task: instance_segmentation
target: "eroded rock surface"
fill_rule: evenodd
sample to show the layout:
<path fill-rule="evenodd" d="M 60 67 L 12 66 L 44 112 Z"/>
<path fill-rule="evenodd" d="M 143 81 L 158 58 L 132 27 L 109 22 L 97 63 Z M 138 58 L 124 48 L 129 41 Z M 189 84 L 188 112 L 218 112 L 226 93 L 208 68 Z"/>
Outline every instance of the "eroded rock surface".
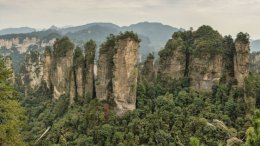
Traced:
<path fill-rule="evenodd" d="M 250 51 L 249 47 L 249 43 L 244 43 L 240 41 L 236 41 L 235 46 L 236 52 L 235 50 L 234 61 L 234 67 L 235 79 L 237 80 L 237 84 L 240 88 L 241 87 L 244 85 L 244 81 L 247 76 L 248 78 L 249 70 L 249 51 Z"/>
<path fill-rule="evenodd" d="M 126 38 L 121 40 L 121 39 L 116 42 L 115 51 L 115 53 L 113 59 L 114 64 L 113 75 L 114 76 L 113 81 L 113 90 L 114 100 L 117 106 L 117 112 L 119 113 L 123 113 L 126 111 L 135 109 L 136 97 L 137 81 L 138 73 L 138 69 L 137 65 L 138 61 L 138 53 L 139 43 L 136 41 L 130 38 Z"/>

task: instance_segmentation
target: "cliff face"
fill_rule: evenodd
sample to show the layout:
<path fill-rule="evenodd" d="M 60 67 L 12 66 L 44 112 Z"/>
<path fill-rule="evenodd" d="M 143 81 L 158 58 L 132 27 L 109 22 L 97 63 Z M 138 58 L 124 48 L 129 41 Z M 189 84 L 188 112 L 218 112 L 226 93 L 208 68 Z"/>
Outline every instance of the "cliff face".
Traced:
<path fill-rule="evenodd" d="M 231 36 L 226 36 L 223 38 L 219 33 L 208 26 L 201 26 L 198 30 L 194 31 L 190 31 L 178 32 L 174 33 L 172 37 L 167 43 L 164 49 L 159 53 L 160 57 L 159 67 L 158 74 L 158 78 L 163 81 L 175 80 L 181 80 L 183 85 L 189 84 L 189 86 L 196 90 L 211 91 L 212 85 L 218 85 L 221 80 L 221 83 L 226 83 L 234 85 L 234 79 L 236 79 L 238 86 L 242 86 L 244 83 L 244 79 L 248 76 L 249 44 L 248 38 L 247 34 L 239 33 L 235 42 L 235 44 Z"/>
<path fill-rule="evenodd" d="M 223 60 L 221 55 L 210 56 L 210 54 L 201 54 L 201 55 L 197 57 L 193 56 L 190 62 L 191 62 L 189 68 L 189 76 L 191 79 L 191 87 L 192 87 L 197 90 L 204 90 L 209 91 L 214 84 L 218 84 L 219 81 L 222 76 L 223 72 Z"/>
<path fill-rule="evenodd" d="M 75 51 L 74 54 L 73 63 L 73 67 L 71 71 L 71 78 L 73 78 L 73 82 L 70 84 L 70 88 L 71 90 L 75 90 L 74 96 L 79 98 L 83 98 L 84 96 L 84 91 L 85 83 L 84 85 L 85 78 L 85 74 L 84 70 L 85 66 L 85 62 L 83 54 L 82 49 L 78 47 Z M 73 88 L 75 89 L 72 89 Z"/>
<path fill-rule="evenodd" d="M 138 57 L 139 41 L 136 35 L 129 32 L 124 33 L 117 36 L 109 36 L 106 42 L 102 44 L 99 55 L 99 59 L 97 69 L 96 91 L 96 95 L 99 100 L 104 100 L 110 104 L 116 105 L 115 110 L 120 115 L 127 111 L 135 109 L 136 98 L 136 94 L 138 71 Z"/>
<path fill-rule="evenodd" d="M 99 58 L 97 68 L 96 92 L 96 95 L 99 100 L 106 100 L 112 97 L 113 89 L 112 85 L 113 71 L 112 73 L 113 67 L 113 59 L 114 51 L 115 41 L 114 37 L 110 37 L 101 47 L 99 53 Z"/>
<path fill-rule="evenodd" d="M 5 58 L 4 56 L 4 61 L 6 68 L 12 72 L 12 75 L 11 73 L 9 80 L 8 78 L 8 82 L 10 82 L 13 86 L 15 83 L 15 75 L 14 71 L 13 66 L 12 58 L 8 56 L 6 56 Z"/>
<path fill-rule="evenodd" d="M 260 71 L 260 52 L 254 52 L 250 54 L 249 61 L 250 66 L 249 67 L 250 72 L 257 73 L 259 73 Z"/>
<path fill-rule="evenodd" d="M 95 81 L 94 74 L 94 65 L 95 53 L 96 45 L 94 41 L 90 41 L 86 43 L 84 47 L 85 49 L 85 67 L 86 65 L 85 72 L 85 97 L 90 98 L 94 98 L 95 96 L 95 86 L 94 79 Z"/>
<path fill-rule="evenodd" d="M 50 47 L 46 47 L 44 52 L 43 67 L 43 84 L 45 84 L 46 88 L 49 90 L 51 90 L 51 79 L 50 81 L 51 77 L 51 72 L 53 59 L 52 56 L 52 52 Z"/>
<path fill-rule="evenodd" d="M 68 95 L 69 88 L 70 74 L 73 64 L 73 50 L 74 46 L 72 43 L 68 42 L 65 43 L 69 43 L 65 45 L 68 47 L 64 48 L 62 47 L 63 45 L 58 43 L 60 42 L 58 40 L 55 45 L 54 43 L 54 59 L 53 70 L 51 79 L 54 91 L 53 92 L 53 96 L 56 100 L 57 99 L 62 95 Z"/>
<path fill-rule="evenodd" d="M 186 56 L 180 48 L 175 48 L 177 49 L 173 49 L 171 52 L 163 54 L 160 54 L 160 59 L 158 72 L 158 76 L 160 76 L 162 80 L 173 79 L 180 79 L 184 77 L 185 70 L 186 64 Z"/>
<path fill-rule="evenodd" d="M 152 81 L 154 81 L 156 77 L 155 74 L 156 76 L 155 71 L 156 73 L 154 62 L 154 56 L 153 54 L 149 54 L 147 57 L 146 62 L 145 60 L 141 75 L 143 79 L 149 82 Z"/>
<path fill-rule="evenodd" d="M 135 110 L 136 96 L 137 83 L 138 71 L 137 63 L 138 59 L 138 53 L 139 43 L 131 38 L 126 38 L 128 39 L 121 39 L 116 42 L 115 51 L 115 53 L 113 59 L 114 64 L 113 75 L 114 77 L 112 83 L 113 81 L 113 90 L 114 100 L 117 106 L 117 111 L 119 114 L 129 110 Z"/>
<path fill-rule="evenodd" d="M 249 51 L 250 51 L 249 47 L 249 43 L 244 43 L 241 41 L 236 41 L 235 46 L 236 51 L 235 49 L 234 62 L 234 67 L 235 79 L 237 80 L 237 84 L 240 88 L 241 87 L 244 85 L 244 81 L 246 77 L 247 79 L 249 72 Z"/>
<path fill-rule="evenodd" d="M 31 52 L 27 53 L 25 58 L 23 72 L 25 73 L 21 74 L 23 80 L 23 84 L 27 86 L 28 88 L 33 90 L 37 90 L 41 85 L 43 74 L 43 69 L 42 58 L 39 52 L 37 51 L 29 51 Z"/>

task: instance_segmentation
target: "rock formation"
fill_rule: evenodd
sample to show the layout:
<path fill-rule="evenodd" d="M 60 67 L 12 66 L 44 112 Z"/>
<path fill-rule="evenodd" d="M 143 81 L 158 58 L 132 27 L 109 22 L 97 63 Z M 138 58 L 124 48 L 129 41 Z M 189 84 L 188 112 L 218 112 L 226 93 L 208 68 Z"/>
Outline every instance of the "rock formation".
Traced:
<path fill-rule="evenodd" d="M 115 43 L 115 37 L 111 35 L 111 36 L 108 37 L 106 42 L 102 44 L 100 49 L 99 52 L 99 58 L 97 68 L 96 92 L 96 95 L 99 100 L 108 100 L 111 96 L 112 98 L 113 89 L 112 84 L 113 72 L 113 59 Z"/>
<path fill-rule="evenodd" d="M 51 90 L 51 72 L 53 59 L 52 56 L 52 52 L 51 47 L 46 47 L 44 52 L 43 65 L 43 83 L 45 87 L 49 90 Z"/>
<path fill-rule="evenodd" d="M 21 83 L 30 89 L 35 90 L 36 90 L 41 86 L 43 74 L 43 65 L 42 58 L 39 52 L 37 51 L 30 51 L 26 54 L 24 64 L 24 68 L 22 68 L 23 72 L 22 70 L 21 78 L 23 79 L 23 83 Z"/>
<path fill-rule="evenodd" d="M 260 52 L 254 52 L 250 54 L 249 61 L 250 66 L 249 67 L 249 71 L 255 73 L 259 73 L 260 71 Z"/>
<path fill-rule="evenodd" d="M 96 45 L 94 41 L 92 40 L 90 40 L 90 41 L 86 43 L 84 47 L 85 51 L 85 93 L 85 97 L 90 98 L 94 98 L 95 96 L 95 86 L 94 79 L 95 81 L 94 74 L 94 65 Z"/>
<path fill-rule="evenodd" d="M 52 70 L 52 74 L 51 79 L 53 87 L 53 96 L 56 100 L 57 99 L 62 95 L 68 95 L 69 88 L 70 74 L 73 64 L 73 54 L 74 44 L 70 42 L 70 40 L 66 37 L 56 41 L 54 45 L 53 65 Z"/>
<path fill-rule="evenodd" d="M 122 114 L 126 111 L 135 109 L 136 98 L 136 94 L 138 71 L 138 65 L 137 67 L 138 60 L 138 56 L 139 40 L 135 34 L 131 32 L 127 32 L 115 37 L 113 35 L 107 38 L 107 42 L 106 42 L 101 46 L 97 71 L 96 90 L 97 98 L 100 100 L 104 100 L 108 102 L 113 101 L 116 105 L 115 109 L 118 114 Z"/>
<path fill-rule="evenodd" d="M 191 60 L 192 60 L 189 66 L 189 75 L 192 80 L 191 83 L 191 87 L 192 87 L 197 90 L 203 90 L 210 91 L 212 86 L 215 84 L 218 84 L 219 81 L 222 76 L 223 66 L 223 60 L 221 55 L 218 55 L 212 56 L 209 54 L 203 54 L 203 53 L 199 55 L 201 56 L 193 56 Z"/>
<path fill-rule="evenodd" d="M 114 68 L 113 69 L 113 75 L 114 77 L 112 81 L 113 83 L 113 92 L 114 100 L 117 106 L 117 110 L 118 114 L 123 113 L 126 111 L 135 109 L 136 99 L 137 80 L 138 74 L 138 66 L 137 68 L 138 60 L 138 54 L 139 42 L 135 40 L 132 38 L 126 38 L 124 39 L 118 39 L 115 46 L 115 53 L 113 57 Z"/>
<path fill-rule="evenodd" d="M 159 53 L 160 57 L 159 67 L 158 72 L 158 78 L 162 81 L 176 80 L 180 80 L 185 78 L 189 78 L 189 86 L 196 90 L 211 91 L 212 85 L 218 85 L 221 80 L 225 83 L 229 83 L 234 84 L 234 77 L 237 81 L 238 86 L 242 86 L 244 84 L 244 80 L 248 74 L 248 68 L 249 46 L 248 40 L 247 36 L 243 37 L 243 33 L 238 35 L 234 44 L 232 37 L 228 36 L 224 38 L 216 31 L 208 26 L 202 26 L 196 31 L 192 31 L 178 32 L 174 33 L 172 38 L 167 43 L 164 49 Z"/>
<path fill-rule="evenodd" d="M 77 47 L 74 53 L 73 64 L 73 68 L 71 73 L 71 77 L 74 78 L 74 86 L 73 83 L 70 88 L 73 88 L 73 85 L 76 90 L 74 96 L 76 97 L 83 98 L 84 96 L 84 91 L 85 83 L 84 85 L 85 75 L 84 76 L 85 61 L 84 56 L 81 48 Z"/>
<path fill-rule="evenodd" d="M 155 75 L 156 69 L 155 71 L 154 59 L 155 59 L 154 55 L 150 53 L 147 57 L 147 58 L 144 63 L 141 75 L 143 80 L 150 82 L 150 81 L 154 81 L 156 77 Z"/>
<path fill-rule="evenodd" d="M 169 44 L 176 42 L 172 39 L 167 42 L 167 43 L 164 50 L 163 50 L 159 53 L 160 57 L 159 67 L 158 72 L 158 76 L 163 80 L 174 79 L 178 79 L 176 80 L 183 78 L 184 76 L 186 64 L 186 56 L 182 49 L 178 46 L 173 46 Z"/>
<path fill-rule="evenodd" d="M 241 33 L 239 33 L 235 42 L 235 46 L 234 63 L 234 67 L 235 79 L 237 80 L 237 84 L 240 88 L 241 87 L 244 85 L 244 81 L 247 77 L 249 73 L 249 56 L 250 50 L 249 45 L 248 36 L 245 36 Z"/>

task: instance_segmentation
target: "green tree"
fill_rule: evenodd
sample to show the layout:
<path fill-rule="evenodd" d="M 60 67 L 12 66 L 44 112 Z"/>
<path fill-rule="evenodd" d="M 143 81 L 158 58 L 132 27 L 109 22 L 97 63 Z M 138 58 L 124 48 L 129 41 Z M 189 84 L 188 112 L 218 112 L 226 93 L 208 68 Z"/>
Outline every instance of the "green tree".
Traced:
<path fill-rule="evenodd" d="M 246 141 L 246 146 L 256 146 L 260 145 L 260 111 L 258 108 L 255 112 L 255 113 L 252 120 L 252 127 L 250 127 L 247 129 L 246 136 L 247 136 Z"/>
<path fill-rule="evenodd" d="M 0 145 L 7 146 L 5 145 L 11 146 L 15 146 L 19 145 L 20 146 L 25 145 L 25 144 L 22 137 L 20 133 L 21 127 L 22 129 L 23 123 L 25 118 L 23 109 L 18 102 L 15 97 L 15 91 L 9 84 L 8 86 L 7 80 L 9 77 L 11 73 L 5 66 L 2 58 L 0 58 Z"/>

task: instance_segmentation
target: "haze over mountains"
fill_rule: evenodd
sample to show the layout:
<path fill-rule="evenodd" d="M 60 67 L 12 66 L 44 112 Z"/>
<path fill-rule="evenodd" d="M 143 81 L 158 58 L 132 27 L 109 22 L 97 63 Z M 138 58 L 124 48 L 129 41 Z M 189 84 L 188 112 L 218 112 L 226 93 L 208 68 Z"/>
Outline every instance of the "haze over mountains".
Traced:
<path fill-rule="evenodd" d="M 128 26 L 123 26 L 121 27 L 115 24 L 111 23 L 91 23 L 83 25 L 78 26 L 74 26 L 64 27 L 60 28 L 53 25 L 50 28 L 39 31 L 37 29 L 28 27 L 12 28 L 8 28 L 0 30 L 0 35 L 20 34 L 33 33 L 43 36 L 48 32 L 47 34 L 52 33 L 56 33 L 60 35 L 66 35 L 72 39 L 76 44 L 80 45 L 88 40 L 92 39 L 96 41 L 98 45 L 105 41 L 106 37 L 110 34 L 117 34 L 124 31 L 133 31 L 137 33 L 140 37 L 142 41 L 140 45 L 140 51 L 142 55 L 146 55 L 151 52 L 157 53 L 164 45 L 167 40 L 170 39 L 172 34 L 177 31 L 182 30 L 171 26 L 156 22 L 141 22 L 136 24 L 132 24 Z M 260 40 L 251 40 L 251 51 L 260 51 Z M 227 34 L 222 34 L 225 35 Z"/>
<path fill-rule="evenodd" d="M 47 34 L 54 33 L 67 36 L 71 39 L 77 44 L 80 45 L 89 40 L 92 39 L 96 41 L 98 45 L 105 41 L 106 37 L 110 34 L 117 34 L 124 31 L 134 31 L 138 34 L 142 41 L 140 45 L 140 53 L 144 56 L 151 52 L 155 52 L 156 53 L 163 47 L 167 40 L 171 38 L 171 35 L 175 32 L 180 30 L 180 29 L 167 25 L 159 23 L 145 22 L 140 22 L 140 23 L 129 25 L 131 26 L 123 26 L 121 27 L 112 23 L 92 23 L 79 26 L 68 27 L 64 28 L 59 28 L 55 26 L 51 26 L 48 30 L 44 30 L 36 32 L 35 33 L 36 29 L 32 28 L 21 28 L 0 30 L 0 35 L 8 35 L 9 37 L 15 34 L 23 33 L 27 33 L 36 34 L 41 36 L 48 32 Z"/>

